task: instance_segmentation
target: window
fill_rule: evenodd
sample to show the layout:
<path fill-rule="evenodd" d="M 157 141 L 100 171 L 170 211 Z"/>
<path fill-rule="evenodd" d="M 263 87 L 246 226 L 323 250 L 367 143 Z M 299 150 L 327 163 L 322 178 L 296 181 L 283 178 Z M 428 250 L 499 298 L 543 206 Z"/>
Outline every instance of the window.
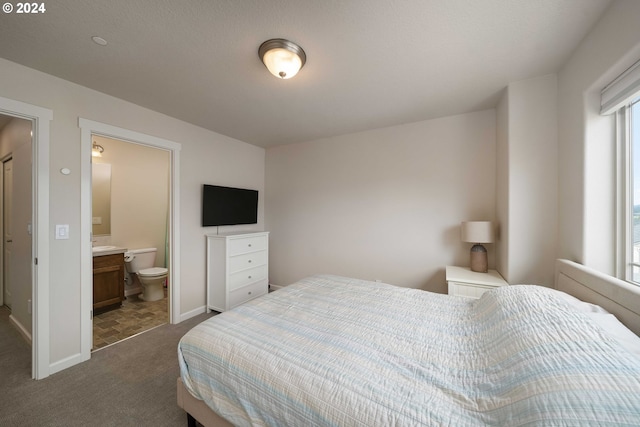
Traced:
<path fill-rule="evenodd" d="M 618 161 L 617 204 L 619 222 L 616 234 L 618 241 L 616 258 L 618 267 L 617 275 L 622 279 L 640 286 L 640 61 L 637 61 L 601 91 L 601 115 L 607 115 L 615 113 L 617 138 L 619 143 Z"/>
<path fill-rule="evenodd" d="M 627 263 L 625 270 L 625 279 L 636 284 L 640 285 L 640 98 L 636 98 L 629 105 L 622 108 L 618 113 L 618 121 L 621 132 L 619 132 L 620 138 L 623 145 L 623 156 L 629 160 L 624 163 L 628 171 L 624 174 L 627 181 L 623 187 L 627 188 L 626 195 L 622 195 L 629 201 L 624 203 L 626 211 L 623 220 L 626 225 L 625 229 L 626 241 L 625 256 Z"/>

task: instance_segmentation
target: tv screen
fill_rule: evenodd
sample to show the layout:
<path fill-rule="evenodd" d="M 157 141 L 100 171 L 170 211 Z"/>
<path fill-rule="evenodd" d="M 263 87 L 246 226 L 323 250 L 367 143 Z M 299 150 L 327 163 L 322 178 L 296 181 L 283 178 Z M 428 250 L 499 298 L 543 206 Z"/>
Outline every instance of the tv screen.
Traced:
<path fill-rule="evenodd" d="M 204 184 L 202 196 L 202 226 L 238 225 L 241 224 L 257 224 L 258 191 L 254 190 L 210 185 Z"/>

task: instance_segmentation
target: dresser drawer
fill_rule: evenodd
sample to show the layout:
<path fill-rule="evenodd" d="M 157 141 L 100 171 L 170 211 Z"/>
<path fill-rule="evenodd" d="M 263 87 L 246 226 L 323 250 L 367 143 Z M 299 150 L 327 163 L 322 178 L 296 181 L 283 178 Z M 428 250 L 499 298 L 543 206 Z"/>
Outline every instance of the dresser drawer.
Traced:
<path fill-rule="evenodd" d="M 228 252 L 229 256 L 233 256 L 246 253 L 248 252 L 264 250 L 267 249 L 268 244 L 268 240 L 267 236 L 254 236 L 252 237 L 246 237 L 235 239 L 230 239 L 228 243 Z"/>
<path fill-rule="evenodd" d="M 469 298 L 478 299 L 483 293 L 496 288 L 495 286 L 484 286 L 476 284 L 472 284 L 453 282 L 449 281 L 448 284 L 449 295 L 461 296 Z"/>
<path fill-rule="evenodd" d="M 232 308 L 245 302 L 260 296 L 266 294 L 268 290 L 268 286 L 266 281 L 261 281 L 235 290 L 229 293 L 229 308 Z"/>
<path fill-rule="evenodd" d="M 252 252 L 246 254 L 229 257 L 228 265 L 229 271 L 232 274 L 236 272 L 255 267 L 267 264 L 267 251 L 262 250 L 264 251 Z"/>
<path fill-rule="evenodd" d="M 267 265 L 263 265 L 261 266 L 245 270 L 235 273 L 229 275 L 228 285 L 230 290 L 234 290 L 248 284 L 253 283 L 260 280 L 267 279 Z"/>

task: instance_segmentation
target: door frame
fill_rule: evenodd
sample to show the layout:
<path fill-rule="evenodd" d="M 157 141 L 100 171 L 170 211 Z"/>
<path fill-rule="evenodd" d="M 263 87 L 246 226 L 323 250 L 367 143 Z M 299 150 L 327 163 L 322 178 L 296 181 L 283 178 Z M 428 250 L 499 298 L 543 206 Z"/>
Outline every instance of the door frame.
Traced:
<path fill-rule="evenodd" d="M 2 174 L 0 174 L 0 235 L 4 235 L 4 208 L 5 204 L 4 197 L 4 162 L 11 158 L 12 154 L 10 153 L 0 158 L 0 163 L 2 163 Z M 6 269 L 4 257 L 4 247 L 5 243 L 4 238 L 0 242 L 0 251 L 2 254 L 2 258 L 0 261 L 1 270 L 0 268 L 0 306 L 3 306 L 5 304 L 4 293 L 6 284 L 4 278 L 5 280 L 5 273 Z"/>
<path fill-rule="evenodd" d="M 86 360 L 90 358 L 92 344 L 92 319 L 91 315 L 93 298 L 92 279 L 92 256 L 91 245 L 92 241 L 91 194 L 91 161 L 92 135 L 98 135 L 141 145 L 168 150 L 170 154 L 169 241 L 169 254 L 168 258 L 170 303 L 169 308 L 169 319 L 171 324 L 180 322 L 180 259 L 179 252 L 180 242 L 179 177 L 181 144 L 168 140 L 79 117 L 79 125 L 81 132 L 81 245 L 81 315 L 81 350 L 82 358 Z"/>
<path fill-rule="evenodd" d="M 32 122 L 32 238 L 32 365 L 32 378 L 41 379 L 49 376 L 50 357 L 49 298 L 49 273 L 50 267 L 49 229 L 49 169 L 50 123 L 53 118 L 53 111 L 45 108 L 2 97 L 0 97 L 0 114 L 11 116 L 28 120 Z"/>

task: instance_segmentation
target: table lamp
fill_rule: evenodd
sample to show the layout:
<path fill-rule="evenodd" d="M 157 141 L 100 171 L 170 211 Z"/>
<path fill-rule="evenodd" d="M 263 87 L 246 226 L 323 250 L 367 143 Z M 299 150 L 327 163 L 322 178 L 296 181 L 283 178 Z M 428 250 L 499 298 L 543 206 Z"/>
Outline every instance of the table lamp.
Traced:
<path fill-rule="evenodd" d="M 485 243 L 493 243 L 493 227 L 491 221 L 468 221 L 461 223 L 461 240 L 464 242 L 472 243 L 474 244 L 470 252 L 470 267 L 471 271 L 484 273 L 488 272 L 488 266 L 487 251 L 482 244 Z"/>

